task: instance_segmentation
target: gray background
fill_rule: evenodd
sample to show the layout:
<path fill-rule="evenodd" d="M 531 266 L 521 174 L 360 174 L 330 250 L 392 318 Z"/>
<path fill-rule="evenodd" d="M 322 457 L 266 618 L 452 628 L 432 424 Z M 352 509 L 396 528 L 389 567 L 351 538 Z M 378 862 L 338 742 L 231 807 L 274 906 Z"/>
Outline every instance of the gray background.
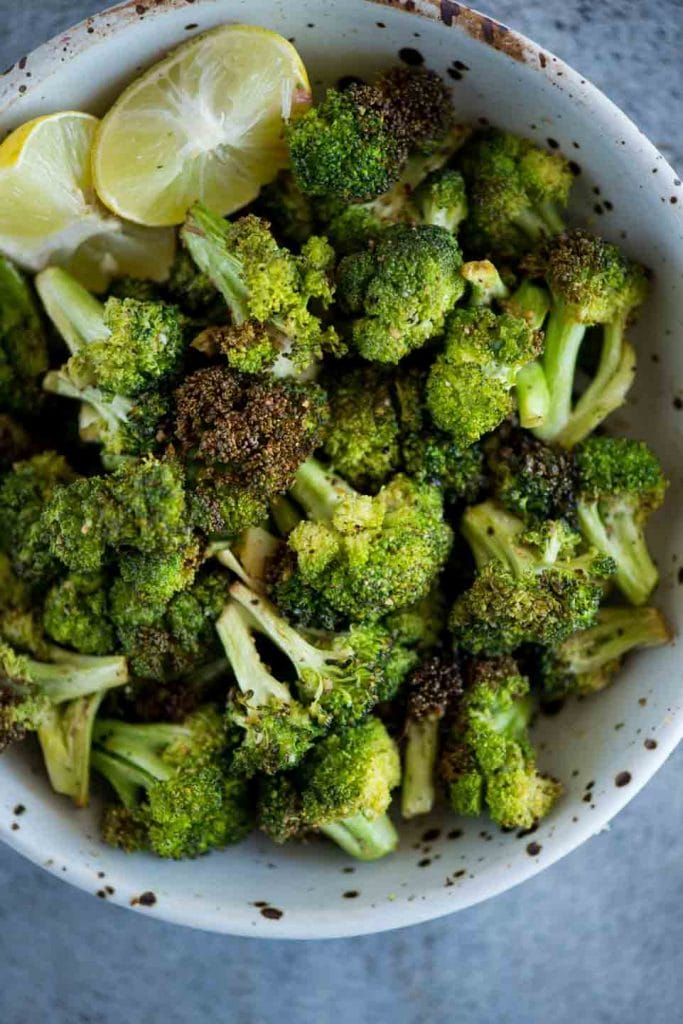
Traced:
<path fill-rule="evenodd" d="M 107 905 L 57 881 L 4 847 L 0 848 L 0 1019 L 3 1024 L 266 1024 L 418 1023 L 443 1024 L 576 1024 L 672 1024 L 683 1019 L 683 786 L 683 747 L 605 833 L 525 885 L 483 905 L 434 923 L 375 937 L 318 943 L 290 943 L 224 938 L 161 924 Z M 676 166 L 683 170 L 681 35 L 683 20 L 682 0 L 665 0 L 652 6 L 630 0 L 537 0 L 520 5 L 512 0 L 481 0 L 481 9 L 531 36 L 585 74 L 622 107 Z M 0 68 L 12 63 L 38 43 L 103 6 L 95 0 L 1 0 Z"/>

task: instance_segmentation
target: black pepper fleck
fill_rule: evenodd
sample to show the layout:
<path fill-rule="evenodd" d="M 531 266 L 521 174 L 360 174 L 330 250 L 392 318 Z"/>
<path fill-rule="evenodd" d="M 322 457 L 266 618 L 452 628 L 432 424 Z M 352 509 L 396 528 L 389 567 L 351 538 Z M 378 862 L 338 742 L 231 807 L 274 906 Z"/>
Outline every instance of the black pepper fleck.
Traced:
<path fill-rule="evenodd" d="M 423 833 L 422 840 L 424 842 L 432 842 L 438 839 L 441 833 L 439 828 L 430 828 Z"/>
<path fill-rule="evenodd" d="M 657 741 L 648 737 L 644 742 L 644 747 L 648 750 L 653 750 L 657 748 Z"/>
<path fill-rule="evenodd" d="M 343 897 L 347 899 L 353 899 L 359 897 L 359 892 L 356 890 L 350 890 L 343 893 Z"/>
<path fill-rule="evenodd" d="M 460 829 L 456 828 L 448 832 L 447 838 L 453 840 L 461 838 L 464 832 Z"/>
<path fill-rule="evenodd" d="M 673 405 L 676 410 L 680 410 L 683 409 L 683 399 L 678 396 L 673 399 Z"/>
<path fill-rule="evenodd" d="M 13 831 L 17 831 L 21 828 L 17 822 L 13 822 L 11 825 L 11 830 Z"/>
<path fill-rule="evenodd" d="M 423 858 L 422 860 L 418 861 L 417 866 L 420 867 L 425 867 L 431 865 L 431 859 L 427 857 L 428 858 Z"/>
<path fill-rule="evenodd" d="M 539 855 L 542 849 L 542 847 L 539 843 L 535 842 L 531 842 L 526 846 L 526 851 L 530 856 L 534 857 Z"/>
<path fill-rule="evenodd" d="M 417 49 L 410 47 L 404 47 L 399 50 L 398 55 L 401 61 L 402 61 L 410 66 L 421 66 L 424 62 L 424 57 Z"/>
<path fill-rule="evenodd" d="M 141 905 L 146 907 L 150 907 L 156 904 L 157 898 L 155 894 L 151 891 L 144 891 L 140 896 L 137 901 Z"/>
<path fill-rule="evenodd" d="M 558 149 L 559 147 L 559 143 L 556 139 L 548 137 L 546 141 L 547 141 L 548 146 L 552 149 Z"/>
<path fill-rule="evenodd" d="M 625 786 L 629 784 L 632 780 L 632 776 L 630 772 L 626 771 L 621 771 L 616 775 L 615 780 L 615 785 L 620 788 Z"/>
<path fill-rule="evenodd" d="M 105 899 L 107 894 L 106 893 L 103 889 L 101 889 L 96 892 L 96 895 L 98 898 Z"/>
<path fill-rule="evenodd" d="M 260 912 L 262 916 L 268 919 L 273 920 L 278 920 L 283 917 L 283 912 L 277 908 L 268 906 L 263 908 Z"/>
<path fill-rule="evenodd" d="M 352 866 L 347 866 L 343 868 L 342 867 L 342 872 L 346 874 L 351 874 L 355 872 L 355 868 Z"/>
<path fill-rule="evenodd" d="M 19 816 L 25 813 L 26 808 L 23 804 L 19 803 L 20 804 L 15 805 L 13 812 L 15 816 Z"/>
<path fill-rule="evenodd" d="M 466 874 L 466 870 L 464 869 L 460 869 L 454 873 L 454 877 L 456 878 L 460 878 L 464 876 Z"/>

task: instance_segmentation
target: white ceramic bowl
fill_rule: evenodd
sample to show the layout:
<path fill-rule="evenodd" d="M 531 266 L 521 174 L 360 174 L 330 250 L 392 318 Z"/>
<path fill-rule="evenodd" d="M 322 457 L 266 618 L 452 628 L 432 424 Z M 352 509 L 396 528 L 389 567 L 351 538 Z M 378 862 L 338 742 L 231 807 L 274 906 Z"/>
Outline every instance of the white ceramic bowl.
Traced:
<path fill-rule="evenodd" d="M 39 48 L 0 78 L 0 130 L 42 113 L 70 107 L 101 113 L 130 78 L 188 35 L 227 21 L 262 24 L 295 39 L 316 87 L 334 83 L 340 75 L 371 73 L 401 58 L 426 63 L 452 81 L 456 107 L 466 120 L 496 123 L 552 147 L 559 146 L 580 167 L 571 219 L 605 233 L 655 270 L 653 294 L 634 335 L 639 361 L 638 381 L 629 405 L 612 419 L 615 428 L 649 440 L 661 455 L 673 482 L 666 507 L 653 524 L 650 537 L 663 575 L 658 599 L 678 632 L 683 618 L 682 526 L 679 515 L 683 486 L 683 351 L 679 345 L 683 310 L 683 189 L 665 160 L 617 108 L 565 64 L 502 26 L 452 1 L 342 0 L 142 0 L 104 12 Z M 15 749 L 0 760 L 0 835 L 18 851 L 76 886 L 161 918 L 218 932 L 275 937 L 320 938 L 374 932 L 435 918 L 490 897 L 535 874 L 600 830 L 642 787 L 670 753 L 683 733 L 683 670 L 675 645 L 634 657 L 615 688 L 538 723 L 541 766 L 564 780 L 568 791 L 557 808 L 532 837 L 504 834 L 482 821 L 456 821 L 446 812 L 403 827 L 400 850 L 382 863 L 353 865 L 330 845 L 320 842 L 280 850 L 259 836 L 240 846 L 193 862 L 169 863 L 143 856 L 129 857 L 100 845 L 97 838 L 97 806 L 79 812 L 49 791 L 40 767 L 25 750 Z M 592 781 L 589 803 L 582 799 Z"/>

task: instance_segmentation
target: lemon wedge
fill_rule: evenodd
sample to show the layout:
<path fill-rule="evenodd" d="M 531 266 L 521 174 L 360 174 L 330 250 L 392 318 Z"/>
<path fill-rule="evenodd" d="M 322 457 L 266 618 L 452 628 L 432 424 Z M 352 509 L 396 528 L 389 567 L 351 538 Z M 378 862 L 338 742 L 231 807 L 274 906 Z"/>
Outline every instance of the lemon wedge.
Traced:
<path fill-rule="evenodd" d="M 201 200 L 218 213 L 228 214 L 249 203 L 288 161 L 282 123 L 311 105 L 310 86 L 302 61 L 292 45 L 275 32 L 255 26 L 226 25 L 189 40 L 127 87 L 100 123 L 93 152 L 93 171 L 96 190 L 104 204 L 119 216 L 144 225 L 157 226 L 181 224 L 191 203 Z"/>
<path fill-rule="evenodd" d="M 97 198 L 92 182 L 91 153 L 99 119 L 85 113 L 66 111 L 37 118 L 26 123 L 9 135 L 0 146 L 0 250 L 26 269 L 37 272 L 49 264 L 67 265 L 87 288 L 104 290 L 112 277 L 128 274 L 162 280 L 167 274 L 175 249 L 174 233 L 169 230 L 146 231 L 135 225 L 127 225 L 105 208 Z"/>

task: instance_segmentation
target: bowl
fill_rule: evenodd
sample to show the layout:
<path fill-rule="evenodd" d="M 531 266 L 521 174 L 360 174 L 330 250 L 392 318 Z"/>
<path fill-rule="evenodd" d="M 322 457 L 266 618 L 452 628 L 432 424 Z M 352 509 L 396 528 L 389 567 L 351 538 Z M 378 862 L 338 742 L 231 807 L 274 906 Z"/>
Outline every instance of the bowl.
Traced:
<path fill-rule="evenodd" d="M 683 617 L 683 523 L 677 513 L 683 497 L 683 350 L 678 344 L 683 308 L 683 190 L 671 167 L 641 133 L 608 99 L 559 59 L 496 22 L 450 0 L 348 0 L 331 5 L 320 0 L 146 0 L 127 3 L 89 19 L 31 53 L 0 78 L 0 129 L 7 130 L 41 113 L 72 107 L 101 114 L 131 78 L 184 38 L 226 21 L 265 25 L 296 41 L 317 90 L 348 74 L 366 76 L 394 62 L 425 63 L 452 84 L 455 102 L 463 118 L 481 124 L 496 123 L 569 156 L 577 176 L 570 220 L 602 233 L 654 269 L 652 296 L 633 334 L 640 372 L 629 404 L 611 418 L 615 430 L 644 438 L 658 450 L 672 481 L 666 508 L 654 519 L 649 536 L 663 577 L 657 599 L 678 633 Z M 399 852 L 377 864 L 355 864 L 323 840 L 282 849 L 257 836 L 240 846 L 190 862 L 164 862 L 144 855 L 129 856 L 103 846 L 97 839 L 98 803 L 81 812 L 49 790 L 39 761 L 29 747 L 10 750 L 0 761 L 0 836 L 16 850 L 77 887 L 149 915 L 217 932 L 267 937 L 324 938 L 375 932 L 428 920 L 484 900 L 534 875 L 600 831 L 655 773 L 683 734 L 683 670 L 676 645 L 632 657 L 617 685 L 594 698 L 568 704 L 558 716 L 541 718 L 535 732 L 541 766 L 565 781 L 566 794 L 552 815 L 531 834 L 502 832 L 484 820 L 456 820 L 445 810 L 402 826 Z"/>

